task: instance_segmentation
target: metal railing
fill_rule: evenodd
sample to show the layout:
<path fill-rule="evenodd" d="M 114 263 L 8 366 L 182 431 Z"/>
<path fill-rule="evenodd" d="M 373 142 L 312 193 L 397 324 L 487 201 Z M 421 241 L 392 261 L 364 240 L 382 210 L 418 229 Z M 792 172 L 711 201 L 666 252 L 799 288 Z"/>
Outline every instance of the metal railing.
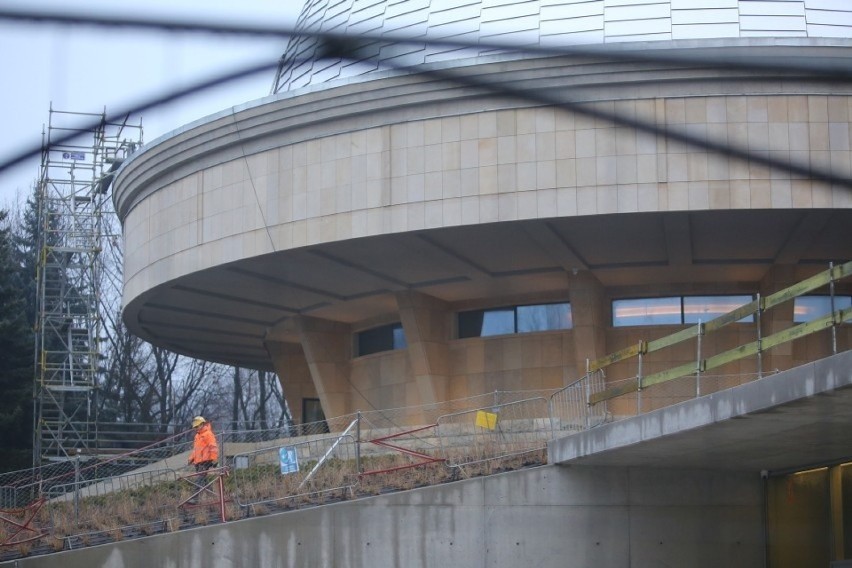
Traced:
<path fill-rule="evenodd" d="M 356 467 L 356 439 L 348 433 L 341 436 L 328 436 L 236 454 L 233 461 L 234 499 L 239 506 L 249 508 L 249 513 L 256 514 L 271 506 L 284 507 L 295 507 L 309 497 L 342 491 L 349 492 L 358 481 L 358 471 Z"/>
<path fill-rule="evenodd" d="M 550 396 L 548 410 L 551 421 L 551 428 L 554 433 L 561 432 L 575 432 L 589 429 L 606 422 L 609 416 L 605 404 L 591 406 L 588 401 L 591 395 L 601 392 L 605 389 L 605 378 L 603 370 L 598 370 L 593 372 L 587 372 L 586 375 Z"/>
<path fill-rule="evenodd" d="M 648 410 L 644 404 L 648 397 L 646 389 L 677 380 L 684 385 L 683 377 L 694 377 L 695 397 L 707 393 L 701 387 L 707 372 L 749 358 L 755 358 L 756 378 L 763 376 L 763 354 L 771 349 L 825 330 L 831 330 L 831 353 L 837 353 L 836 331 L 839 325 L 852 320 L 852 307 L 844 309 L 835 309 L 835 283 L 852 276 L 852 261 L 837 266 L 831 265 L 828 269 L 798 283 L 765 297 L 758 295 L 755 300 L 705 323 L 699 323 L 662 338 L 648 341 L 644 340 L 601 358 L 586 363 L 589 372 L 603 370 L 616 363 L 635 361 L 637 372 L 633 377 L 609 384 L 605 389 L 590 395 L 587 401 L 592 406 L 626 396 L 634 396 L 637 414 Z M 767 336 L 763 336 L 761 321 L 763 313 L 822 287 L 828 287 L 831 300 L 832 312 L 805 323 L 801 323 Z M 713 355 L 707 355 L 702 348 L 704 337 L 748 316 L 756 316 L 756 340 Z M 686 363 L 650 374 L 643 373 L 646 356 L 681 344 L 687 341 L 695 341 L 696 358 Z"/>
<path fill-rule="evenodd" d="M 547 441 L 552 438 L 551 425 L 552 421 L 549 416 L 547 400 L 544 396 L 482 408 L 463 411 L 442 416 L 438 419 L 436 431 L 439 439 L 442 456 L 450 467 L 458 467 L 491 460 L 499 460 L 526 453 L 546 449 Z"/>

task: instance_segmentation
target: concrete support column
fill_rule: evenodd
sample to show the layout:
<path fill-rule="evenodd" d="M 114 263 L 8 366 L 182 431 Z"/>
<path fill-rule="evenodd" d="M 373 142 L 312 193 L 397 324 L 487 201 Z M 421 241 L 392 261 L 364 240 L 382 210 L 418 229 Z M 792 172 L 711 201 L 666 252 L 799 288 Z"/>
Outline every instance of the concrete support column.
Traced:
<path fill-rule="evenodd" d="M 292 337 L 298 339 L 316 394 L 319 398 L 325 417 L 337 417 L 348 413 L 351 394 L 349 375 L 349 363 L 351 355 L 351 331 L 348 325 L 321 319 L 302 316 L 297 316 L 284 321 L 268 334 L 268 341 L 274 341 L 278 337 Z M 286 371 L 279 369 L 279 374 Z"/>
<path fill-rule="evenodd" d="M 298 343 L 269 340 L 265 344 L 280 382 L 282 391 L 290 409 L 291 415 L 295 423 L 303 423 L 302 411 L 302 401 L 307 398 L 318 398 L 302 346 Z"/>
<path fill-rule="evenodd" d="M 599 358 L 607 354 L 606 335 L 607 324 L 604 288 L 591 272 L 583 270 L 569 275 L 569 298 L 572 312 L 574 345 L 577 376 L 582 376 L 586 370 L 586 360 Z"/>
<path fill-rule="evenodd" d="M 762 333 L 764 337 L 784 330 L 793 326 L 794 301 L 790 301 L 772 308 L 761 315 L 762 327 Z M 763 279 L 760 285 L 760 293 L 764 297 L 797 283 L 798 279 L 793 265 L 773 265 Z M 785 370 L 795 366 L 793 359 L 794 342 L 787 342 L 775 347 L 770 351 L 764 353 L 762 357 L 763 373 L 776 369 Z"/>
<path fill-rule="evenodd" d="M 845 551 L 846 548 L 845 543 L 843 493 L 842 473 L 842 469 L 840 465 L 836 465 L 829 468 L 829 490 L 831 522 L 831 533 L 832 560 L 843 560 L 846 558 Z"/>
<path fill-rule="evenodd" d="M 450 333 L 452 312 L 445 303 L 433 297 L 407 290 L 396 293 L 401 322 L 406 336 L 409 363 L 415 379 L 420 398 L 420 404 L 429 404 L 445 401 L 448 395 L 449 360 L 448 340 Z"/>

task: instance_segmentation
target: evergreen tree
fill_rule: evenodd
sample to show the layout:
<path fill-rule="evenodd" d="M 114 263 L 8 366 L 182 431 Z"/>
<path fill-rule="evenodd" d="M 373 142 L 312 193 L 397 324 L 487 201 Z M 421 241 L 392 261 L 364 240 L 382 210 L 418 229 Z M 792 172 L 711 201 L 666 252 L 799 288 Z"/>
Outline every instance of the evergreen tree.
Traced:
<path fill-rule="evenodd" d="M 28 322 L 26 291 L 31 288 L 27 284 L 15 249 L 7 211 L 0 210 L 0 394 L 0 457 L 5 469 L 16 469 L 27 464 L 30 460 L 32 441 L 32 416 L 33 342 L 32 328 Z"/>

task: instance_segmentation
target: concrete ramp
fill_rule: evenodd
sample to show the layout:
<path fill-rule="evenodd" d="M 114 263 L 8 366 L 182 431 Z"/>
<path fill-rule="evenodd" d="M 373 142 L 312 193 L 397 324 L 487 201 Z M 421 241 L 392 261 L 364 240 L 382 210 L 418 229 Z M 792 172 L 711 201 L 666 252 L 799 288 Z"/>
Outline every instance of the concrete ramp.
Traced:
<path fill-rule="evenodd" d="M 676 467 L 744 471 L 781 471 L 852 460 L 852 350 L 740 386 L 613 423 L 605 424 L 588 431 L 551 441 L 547 447 L 550 463 L 602 466 Z"/>

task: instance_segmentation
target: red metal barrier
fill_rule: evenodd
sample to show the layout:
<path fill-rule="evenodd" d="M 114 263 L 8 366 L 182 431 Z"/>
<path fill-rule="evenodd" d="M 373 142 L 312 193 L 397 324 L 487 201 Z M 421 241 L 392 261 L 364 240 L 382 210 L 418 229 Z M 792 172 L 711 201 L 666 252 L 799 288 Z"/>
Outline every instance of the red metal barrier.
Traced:
<path fill-rule="evenodd" d="M 229 474 L 229 470 L 226 466 L 190 474 L 179 478 L 187 481 L 193 488 L 193 493 L 178 504 L 179 508 L 188 509 L 214 506 L 218 507 L 222 522 L 227 522 L 225 504 L 231 500 L 225 498 L 224 479 Z"/>
<path fill-rule="evenodd" d="M 43 497 L 34 501 L 25 507 L 18 509 L 0 510 L 0 526 L 4 527 L 4 534 L 7 525 L 12 527 L 7 536 L 0 542 L 0 546 L 12 546 L 36 540 L 46 535 L 47 531 L 33 526 L 32 523 L 39 511 L 46 501 Z M 14 516 L 22 517 L 17 521 Z"/>
<path fill-rule="evenodd" d="M 405 465 L 382 469 L 362 472 L 358 475 L 362 476 L 392 472 L 421 466 L 434 463 L 447 461 L 443 458 L 436 458 L 432 456 L 389 443 L 386 441 L 432 428 L 436 428 L 438 424 L 433 424 L 415 429 L 367 441 L 367 442 L 394 450 L 421 460 L 417 462 Z"/>

